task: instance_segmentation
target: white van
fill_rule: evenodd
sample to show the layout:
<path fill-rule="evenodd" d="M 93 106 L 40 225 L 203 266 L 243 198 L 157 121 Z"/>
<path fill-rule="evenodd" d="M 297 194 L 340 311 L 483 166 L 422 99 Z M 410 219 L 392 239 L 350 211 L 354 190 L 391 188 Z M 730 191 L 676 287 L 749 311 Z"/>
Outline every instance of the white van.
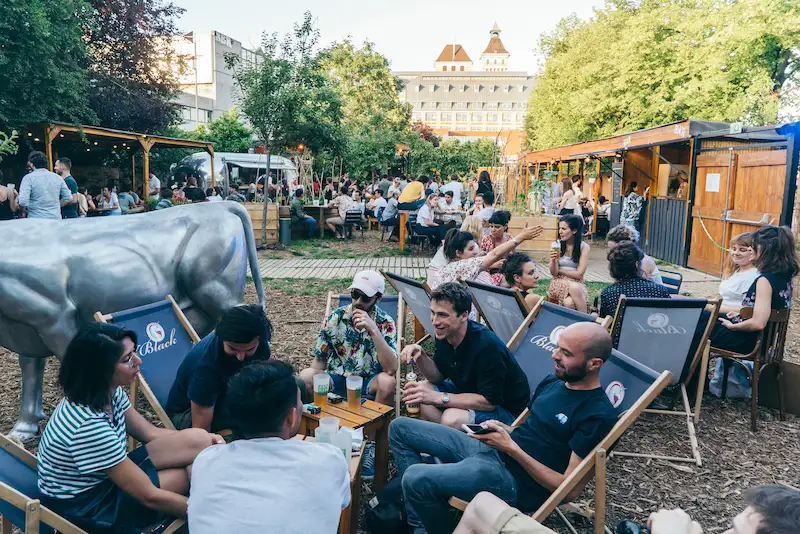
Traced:
<path fill-rule="evenodd" d="M 218 152 L 214 154 L 215 183 L 223 188 L 226 197 L 232 191 L 245 191 L 249 185 L 266 173 L 267 160 L 265 154 L 234 153 Z M 198 185 L 204 189 L 211 186 L 211 160 L 209 154 L 205 152 L 199 152 L 186 157 L 171 169 L 171 180 L 170 184 L 184 181 L 186 176 L 189 172 L 194 173 L 198 180 Z M 280 183 L 285 177 L 291 191 L 295 189 L 297 182 L 297 170 L 293 162 L 285 156 L 270 155 L 270 175 L 277 178 L 273 185 Z"/>

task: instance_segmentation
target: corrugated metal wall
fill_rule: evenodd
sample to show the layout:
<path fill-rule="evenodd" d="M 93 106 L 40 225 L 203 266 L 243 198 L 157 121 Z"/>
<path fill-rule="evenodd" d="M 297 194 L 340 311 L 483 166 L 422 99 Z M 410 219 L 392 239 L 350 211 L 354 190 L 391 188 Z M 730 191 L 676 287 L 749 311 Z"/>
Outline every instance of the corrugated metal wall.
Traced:
<path fill-rule="evenodd" d="M 684 266 L 683 242 L 685 226 L 684 222 L 686 211 L 686 205 L 685 200 L 665 198 L 652 198 L 650 202 L 649 218 L 647 243 L 645 245 L 645 250 L 648 255 L 679 265 Z"/>

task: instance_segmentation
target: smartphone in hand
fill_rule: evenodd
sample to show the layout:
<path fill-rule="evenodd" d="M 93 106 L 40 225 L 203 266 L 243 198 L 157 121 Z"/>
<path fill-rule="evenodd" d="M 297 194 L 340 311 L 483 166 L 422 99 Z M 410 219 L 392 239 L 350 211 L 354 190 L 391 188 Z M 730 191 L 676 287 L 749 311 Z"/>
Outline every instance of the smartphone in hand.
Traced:
<path fill-rule="evenodd" d="M 480 435 L 490 433 L 495 431 L 484 427 L 478 424 L 463 424 L 462 429 L 468 434 L 473 434 Z"/>

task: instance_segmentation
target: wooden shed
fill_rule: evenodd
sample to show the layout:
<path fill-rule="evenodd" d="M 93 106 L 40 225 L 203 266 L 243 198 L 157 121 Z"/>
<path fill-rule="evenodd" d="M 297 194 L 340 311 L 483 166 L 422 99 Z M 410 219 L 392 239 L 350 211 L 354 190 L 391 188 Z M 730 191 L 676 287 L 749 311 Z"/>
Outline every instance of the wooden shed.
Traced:
<path fill-rule="evenodd" d="M 797 179 L 800 122 L 777 126 L 755 127 L 708 121 L 686 120 L 662 126 L 602 139 L 537 151 L 527 155 L 527 162 L 533 176 L 544 176 L 544 170 L 558 170 L 558 177 L 580 175 L 584 177 L 583 193 L 596 199 L 601 195 L 611 199 L 611 226 L 619 223 L 623 192 L 631 182 L 638 182 L 640 194 L 649 186 L 650 197 L 640 218 L 641 245 L 649 255 L 675 264 L 695 268 L 714 275 L 721 275 L 724 251 L 733 236 L 767 224 L 791 225 Z"/>

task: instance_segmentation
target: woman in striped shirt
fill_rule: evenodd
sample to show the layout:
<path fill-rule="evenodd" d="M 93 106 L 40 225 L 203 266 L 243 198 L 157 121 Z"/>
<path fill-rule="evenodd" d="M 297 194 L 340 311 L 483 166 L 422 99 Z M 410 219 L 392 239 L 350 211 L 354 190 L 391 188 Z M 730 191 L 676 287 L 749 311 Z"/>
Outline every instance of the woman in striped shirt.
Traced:
<path fill-rule="evenodd" d="M 214 444 L 225 443 L 221 437 L 199 429 L 178 431 L 155 427 L 132 407 L 122 388 L 130 385 L 137 377 L 141 360 L 136 352 L 137 340 L 134 332 L 116 325 L 96 323 L 83 328 L 70 343 L 60 367 L 59 381 L 66 394 L 53 413 L 43 433 L 38 452 L 38 486 L 43 495 L 42 503 L 88 531 L 135 532 L 158 521 L 160 514 L 186 518 L 190 466 L 200 451 Z M 131 436 L 144 444 L 126 455 L 126 435 Z"/>

